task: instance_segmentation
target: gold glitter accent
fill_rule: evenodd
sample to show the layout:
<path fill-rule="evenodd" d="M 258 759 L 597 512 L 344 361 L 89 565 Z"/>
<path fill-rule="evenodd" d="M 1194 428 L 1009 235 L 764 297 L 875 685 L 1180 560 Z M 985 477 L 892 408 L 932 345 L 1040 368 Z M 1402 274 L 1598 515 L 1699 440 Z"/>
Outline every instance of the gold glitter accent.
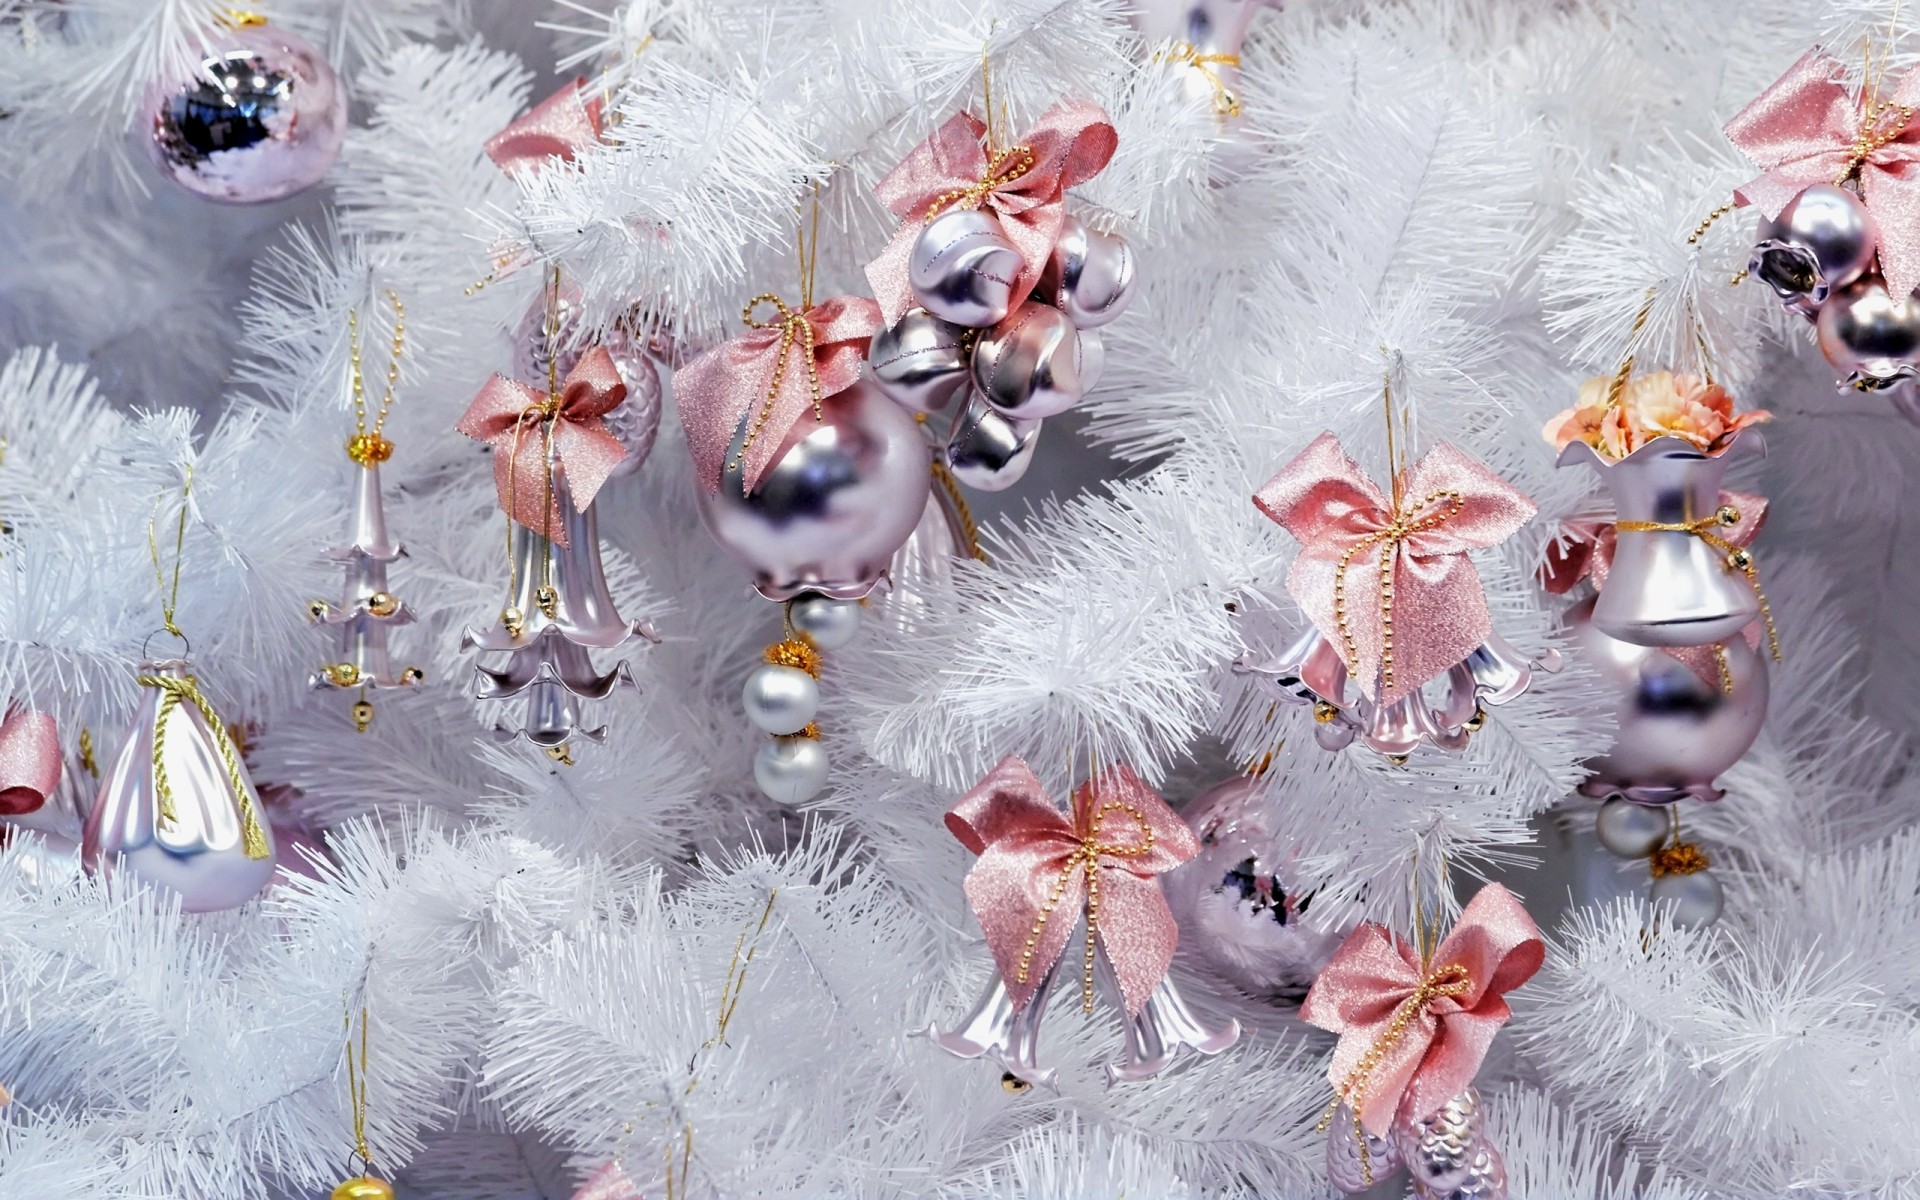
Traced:
<path fill-rule="evenodd" d="M 801 670 L 818 680 L 822 669 L 823 659 L 819 651 L 803 640 L 796 638 L 788 638 L 768 646 L 763 653 L 763 660 L 768 664 Z"/>
<path fill-rule="evenodd" d="M 1710 861 L 1697 845 L 1690 843 L 1678 843 L 1661 848 L 1653 853 L 1649 861 L 1652 876 L 1657 879 L 1671 875 L 1688 875 L 1707 869 L 1710 865 Z"/>

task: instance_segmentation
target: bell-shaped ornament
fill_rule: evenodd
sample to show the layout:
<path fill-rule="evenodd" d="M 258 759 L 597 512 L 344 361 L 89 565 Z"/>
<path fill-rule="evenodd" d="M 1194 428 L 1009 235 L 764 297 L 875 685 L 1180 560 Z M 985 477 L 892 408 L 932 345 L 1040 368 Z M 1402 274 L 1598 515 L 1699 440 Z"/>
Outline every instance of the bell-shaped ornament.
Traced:
<path fill-rule="evenodd" d="M 1832 365 L 1844 373 L 1843 385 L 1861 390 L 1878 391 L 1920 374 L 1920 296 L 1894 297 L 1878 275 L 1868 275 L 1834 293 L 1821 307 L 1816 322 L 1816 338 L 1823 354 Z"/>
<path fill-rule="evenodd" d="M 1057 961 L 1041 980 L 1029 1003 L 1022 1009 L 1016 1009 L 997 970 L 993 971 L 986 990 L 972 1011 L 954 1028 L 944 1032 L 935 1024 L 923 1033 L 934 1045 L 961 1059 L 989 1058 L 1003 1069 L 1003 1085 L 1010 1091 L 1023 1091 L 1034 1086 L 1057 1092 L 1056 1072 L 1038 1065 L 1038 1039 L 1040 1023 L 1053 990 L 1059 968 Z"/>
<path fill-rule="evenodd" d="M 1852 190 L 1829 184 L 1817 184 L 1802 191 L 1773 219 L 1762 218 L 1748 270 L 1773 289 L 1787 308 L 1812 320 L 1831 294 L 1861 278 L 1872 266 L 1879 238 L 1878 227 L 1862 199 Z"/>
<path fill-rule="evenodd" d="M 907 540 L 923 512 L 931 481 L 930 447 L 913 418 L 870 381 L 864 380 L 825 399 L 819 422 L 810 413 L 797 421 L 753 492 L 746 494 L 740 464 L 748 422 L 736 431 L 717 494 L 702 494 L 701 514 L 712 536 L 754 572 L 754 586 L 768 599 L 783 601 L 811 591 L 837 599 L 861 599 L 884 577 L 893 553 Z"/>
<path fill-rule="evenodd" d="M 310 677 L 313 688 L 385 689 L 417 686 L 424 677 L 416 667 L 396 673 L 392 666 L 388 641 L 390 628 L 412 624 L 414 615 L 389 589 L 388 567 L 406 554 L 403 546 L 390 538 L 385 521 L 377 459 L 356 466 L 348 542 L 325 551 L 328 558 L 345 567 L 346 577 L 342 601 L 337 607 L 317 600 L 309 608 L 316 622 L 339 629 L 340 649 L 338 655 Z"/>
<path fill-rule="evenodd" d="M 958 482 L 981 491 L 999 491 L 1011 487 L 1023 477 L 1033 460 L 1042 423 L 1038 420 L 1019 420 L 1004 416 L 974 396 L 956 418 L 945 449 L 947 465 Z"/>
<path fill-rule="evenodd" d="M 1037 298 L 1060 310 L 1077 329 L 1089 330 L 1108 324 L 1124 312 L 1132 298 L 1135 281 L 1135 264 L 1131 248 L 1123 237 L 1093 229 L 1070 213 L 1064 220 L 1036 292 Z"/>
<path fill-rule="evenodd" d="M 1123 997 L 1103 947 L 1096 954 L 1095 974 L 1098 988 L 1125 1023 L 1125 1059 L 1104 1066 L 1108 1085 L 1143 1081 L 1157 1076 L 1173 1063 L 1182 1047 L 1206 1056 L 1219 1054 L 1238 1042 L 1242 1030 L 1237 1020 L 1229 1020 L 1224 1028 L 1210 1030 L 1188 1007 L 1170 976 L 1163 975 L 1146 1003 L 1136 1015 L 1127 1016 Z"/>
<path fill-rule="evenodd" d="M 1222 118 L 1237 114 L 1241 48 L 1248 27 L 1257 11 L 1264 7 L 1280 8 L 1279 0 L 1132 0 L 1127 7 L 1129 19 L 1149 44 L 1168 41 L 1191 49 L 1187 55 L 1167 56 L 1170 64 L 1184 71 L 1182 92 L 1196 102 L 1208 103 Z"/>
<path fill-rule="evenodd" d="M 141 881 L 178 896 L 184 912 L 201 912 L 234 908 L 254 898 L 271 881 L 275 869 L 273 837 L 257 792 L 237 749 L 182 659 L 140 664 L 142 691 L 128 736 L 104 774 L 84 828 L 82 859 L 90 875 L 125 870 Z"/>
<path fill-rule="evenodd" d="M 1571 608 L 1565 618 L 1577 651 L 1619 698 L 1618 729 L 1612 748 L 1586 764 L 1592 775 L 1580 786 L 1584 794 L 1602 797 L 1619 795 L 1643 804 L 1666 803 L 1688 797 L 1718 798 L 1715 777 L 1733 766 L 1752 745 L 1764 724 L 1769 700 L 1769 676 L 1766 655 L 1739 634 L 1713 647 L 1682 648 L 1689 662 L 1664 649 L 1619 641 L 1600 629 L 1594 619 L 1597 600 L 1590 598 Z"/>
<path fill-rule="evenodd" d="M 944 410 L 968 380 L 969 352 L 966 329 L 931 315 L 926 309 L 909 309 L 898 321 L 874 335 L 868 350 L 868 371 L 875 384 L 888 396 L 911 411 L 931 414 Z"/>
<path fill-rule="evenodd" d="M 925 224 L 910 250 L 908 266 L 909 285 L 920 306 L 942 320 L 969 327 L 991 327 L 1005 319 L 1012 305 L 1012 292 L 1025 263 L 1022 255 L 1005 234 L 998 218 L 990 212 L 966 208 L 949 208 Z"/>
<path fill-rule="evenodd" d="M 1718 515 L 1738 519 L 1738 514 L 1721 510 L 1720 492 L 1734 446 L 1747 444 L 1764 453 L 1757 431 L 1728 434 L 1710 453 L 1675 435 L 1653 438 L 1624 458 L 1610 462 L 1581 440 L 1568 444 L 1558 463 L 1586 462 L 1598 469 L 1615 503 L 1617 540 L 1611 571 L 1593 613 L 1593 625 L 1613 638 L 1645 646 L 1700 646 L 1732 638 L 1760 615 L 1759 599 L 1748 578 L 1712 540 Z"/>
<path fill-rule="evenodd" d="M 1079 334 L 1061 311 L 1034 301 L 1026 301 L 1006 320 L 980 335 L 971 355 L 972 376 L 977 395 L 996 411 L 1012 419 L 1026 421 L 1043 419 L 1071 409 L 1084 395 Z"/>

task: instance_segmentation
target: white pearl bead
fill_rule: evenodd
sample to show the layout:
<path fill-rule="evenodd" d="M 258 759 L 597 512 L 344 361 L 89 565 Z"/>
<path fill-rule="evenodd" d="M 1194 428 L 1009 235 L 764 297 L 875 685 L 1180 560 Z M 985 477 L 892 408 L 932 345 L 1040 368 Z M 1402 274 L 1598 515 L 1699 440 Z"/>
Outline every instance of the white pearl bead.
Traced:
<path fill-rule="evenodd" d="M 1597 839 L 1609 852 L 1624 858 L 1646 858 L 1659 848 L 1670 832 L 1670 818 L 1664 810 L 1616 797 L 1608 800 L 1603 804 L 1597 817 L 1595 829 Z"/>
<path fill-rule="evenodd" d="M 1722 886 L 1709 870 L 1703 870 L 1692 873 L 1668 875 L 1654 880 L 1650 889 L 1649 898 L 1655 906 L 1666 908 L 1666 919 L 1676 928 L 1691 928 L 1709 925 L 1717 920 L 1723 910 L 1724 896 Z"/>
<path fill-rule="evenodd" d="M 818 594 L 809 594 L 793 601 L 789 607 L 788 615 L 793 628 L 805 640 L 820 650 L 837 650 L 849 644 L 857 633 L 861 618 L 860 605 L 857 601 L 832 599 Z"/>
<path fill-rule="evenodd" d="M 828 772 L 828 759 L 818 740 L 804 737 L 781 737 L 764 745 L 756 755 L 754 763 L 755 783 L 765 795 L 778 803 L 797 804 L 812 798 L 825 786 Z"/>
<path fill-rule="evenodd" d="M 818 684 L 807 672 L 791 667 L 767 664 L 754 669 L 743 685 L 742 700 L 749 720 L 762 731 L 776 735 L 793 734 L 806 727 L 815 717 L 819 704 Z"/>

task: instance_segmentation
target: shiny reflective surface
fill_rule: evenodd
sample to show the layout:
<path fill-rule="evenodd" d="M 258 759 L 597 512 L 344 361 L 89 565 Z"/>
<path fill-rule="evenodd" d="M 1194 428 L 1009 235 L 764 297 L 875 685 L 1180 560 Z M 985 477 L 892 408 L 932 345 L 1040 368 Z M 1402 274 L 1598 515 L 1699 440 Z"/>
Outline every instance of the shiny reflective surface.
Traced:
<path fill-rule="evenodd" d="M 626 398 L 601 419 L 628 453 L 610 473 L 613 480 L 635 474 L 647 460 L 656 438 L 663 405 L 663 390 L 658 366 L 644 343 L 617 322 L 597 343 L 583 334 L 578 289 L 564 287 L 555 301 L 556 337 L 547 337 L 547 297 L 538 296 L 512 331 L 514 379 L 545 392 L 553 382 L 564 378 L 595 343 L 606 348 L 628 390 Z"/>
<path fill-rule="evenodd" d="M 1596 838 L 1605 849 L 1619 857 L 1635 859 L 1648 857 L 1666 841 L 1671 829 L 1670 817 L 1664 808 L 1657 808 L 1615 796 L 1606 800 L 1596 816 L 1595 827 Z"/>
<path fill-rule="evenodd" d="M 1093 329 L 1111 322 L 1125 311 L 1132 298 L 1135 281 L 1135 262 L 1129 244 L 1120 236 L 1093 229 L 1071 214 L 1067 215 L 1038 288 L 1038 297 L 1065 314 L 1076 328 Z"/>
<path fill-rule="evenodd" d="M 1709 925 L 1718 920 L 1724 908 L 1724 894 L 1722 885 L 1709 869 L 1685 874 L 1671 874 L 1653 880 L 1649 892 L 1649 901 L 1657 908 L 1666 907 L 1665 919 L 1675 927 L 1691 928 Z"/>
<path fill-rule="evenodd" d="M 1846 373 L 1844 383 L 1867 390 L 1877 390 L 1913 376 L 1920 367 L 1920 298 L 1911 295 L 1895 299 L 1878 276 L 1868 276 L 1833 294 L 1820 309 L 1816 322 L 1816 337 L 1822 353 L 1837 368 Z"/>
<path fill-rule="evenodd" d="M 146 144 L 149 157 L 168 179 L 198 196 L 222 203 L 249 204 L 283 199 L 319 182 L 339 155 L 347 124 L 347 98 L 332 68 L 313 45 L 277 25 L 221 29 L 214 36 L 218 43 L 203 56 L 189 76 L 156 81 L 145 94 Z"/>
<path fill-rule="evenodd" d="M 110 873 L 123 867 L 143 882 L 178 894 L 184 912 L 203 912 L 236 907 L 255 897 L 274 875 L 273 834 L 258 795 L 242 763 L 241 778 L 269 847 L 266 858 L 250 859 L 244 846 L 242 811 L 213 731 L 195 705 L 183 702 L 171 707 L 162 743 L 174 814 L 170 821 L 161 821 L 153 758 L 161 691 L 143 686 L 128 735 L 104 773 L 85 826 L 82 855 L 88 873 Z M 189 674 L 185 661 L 168 660 L 140 665 L 141 673 L 179 678 Z"/>
<path fill-rule="evenodd" d="M 941 320 L 922 308 L 910 309 L 894 325 L 875 334 L 869 346 L 868 369 L 875 384 L 893 400 L 916 412 L 935 413 L 947 407 L 968 379 L 968 351 L 963 327 Z"/>
<path fill-rule="evenodd" d="M 1748 269 L 1772 288 L 1789 309 L 1811 318 L 1832 292 L 1858 280 L 1872 265 L 1880 233 L 1864 202 L 1849 189 L 1821 183 L 1805 189 L 1772 220 L 1762 217 Z"/>
<path fill-rule="evenodd" d="M 1011 419 L 993 410 L 974 396 L 956 419 L 946 447 L 947 463 L 955 478 L 964 485 L 983 491 L 1003 490 L 1017 483 L 1031 465 L 1041 427 L 1041 421 L 1023 421 Z"/>
<path fill-rule="evenodd" d="M 1472 1171 L 1475 1143 L 1480 1140 L 1483 1122 L 1480 1098 L 1476 1089 L 1468 1087 L 1433 1113 L 1398 1124 L 1395 1132 L 1400 1158 L 1416 1187 L 1443 1194 L 1465 1182 Z"/>
<path fill-rule="evenodd" d="M 1729 566 L 1726 553 L 1694 534 L 1677 530 L 1636 531 L 1619 529 L 1611 569 L 1592 622 L 1611 637 L 1648 646 L 1700 646 L 1732 637 L 1760 615 L 1759 600 L 1747 577 Z M 1572 442 L 1560 456 L 1559 463 L 1586 462 L 1597 468 L 1614 500 L 1618 520 L 1664 524 L 1685 524 L 1715 516 L 1731 455 L 1743 447 L 1764 448 L 1755 431 L 1736 434 L 1735 443 L 1710 456 L 1679 437 L 1656 437 L 1623 459 L 1609 463 L 1583 442 Z"/>
<path fill-rule="evenodd" d="M 800 669 L 763 663 L 749 674 L 742 690 L 742 703 L 749 721 L 763 732 L 774 735 L 795 734 L 813 721 L 819 706 L 819 689 L 813 677 Z"/>
<path fill-rule="evenodd" d="M 326 550 L 327 557 L 346 566 L 347 574 L 342 602 L 316 618 L 321 624 L 340 628 L 340 652 L 328 665 L 353 667 L 351 679 L 343 672 L 315 671 L 310 677 L 311 688 L 389 688 L 417 686 L 421 678 L 418 672 L 395 674 L 388 642 L 390 628 L 412 624 L 415 618 L 404 602 L 393 598 L 384 612 L 373 612 L 374 596 L 390 597 L 387 566 L 405 555 L 404 547 L 389 537 L 385 522 L 378 464 L 354 468 L 355 493 L 352 504 L 348 543 Z"/>
<path fill-rule="evenodd" d="M 1361 1193 L 1384 1181 L 1400 1168 L 1399 1151 L 1391 1137 L 1378 1137 L 1357 1126 L 1352 1111 L 1343 1101 L 1326 1130 L 1325 1155 L 1328 1180 L 1336 1189 L 1348 1194 Z M 1364 1159 L 1361 1148 L 1364 1140 L 1366 1151 Z"/>
<path fill-rule="evenodd" d="M 828 776 L 829 764 L 825 751 L 817 739 L 802 736 L 779 737 L 763 745 L 756 755 L 753 766 L 755 782 L 763 794 L 778 803 L 797 804 L 809 800 L 824 788 Z"/>
<path fill-rule="evenodd" d="M 858 601 L 838 600 L 819 595 L 803 595 L 790 602 L 787 615 L 788 622 L 797 634 L 816 648 L 824 650 L 838 650 L 851 643 L 858 632 L 861 621 L 861 605 Z"/>
<path fill-rule="evenodd" d="M 923 1034 L 941 1049 L 962 1059 L 988 1057 L 1008 1075 L 1031 1086 L 1057 1091 L 1056 1072 L 1041 1069 L 1038 1063 L 1038 1040 L 1040 1023 L 1053 991 L 1060 965 L 1058 960 L 1040 981 L 1027 1008 L 1016 1011 L 997 970 L 992 972 L 986 989 L 972 1011 L 948 1032 L 931 1025 Z"/>
<path fill-rule="evenodd" d="M 1120 990 L 1103 948 L 1096 956 L 1095 971 L 1096 985 L 1114 1012 L 1123 1018 L 1125 1034 L 1125 1058 L 1104 1067 L 1108 1085 L 1143 1081 L 1157 1076 L 1173 1063 L 1184 1047 L 1206 1057 L 1220 1053 L 1237 1043 L 1242 1030 L 1237 1020 L 1230 1020 L 1219 1029 L 1209 1029 L 1187 1006 L 1171 976 L 1163 976 L 1138 1014 L 1127 1018 Z"/>
<path fill-rule="evenodd" d="M 976 209 L 947 209 L 925 225 L 910 251 L 908 269 L 910 287 L 920 306 L 942 320 L 969 327 L 992 326 L 1003 320 L 1011 309 L 1012 289 L 1024 265 L 1021 254 L 1005 236 L 996 216 Z"/>
<path fill-rule="evenodd" d="M 1028 300 L 1008 320 L 980 334 L 971 358 L 972 378 L 978 397 L 1004 416 L 1019 420 L 1037 420 L 1063 412 L 1079 402 L 1086 391 L 1082 380 L 1079 336 L 1069 320 L 1059 310 Z"/>

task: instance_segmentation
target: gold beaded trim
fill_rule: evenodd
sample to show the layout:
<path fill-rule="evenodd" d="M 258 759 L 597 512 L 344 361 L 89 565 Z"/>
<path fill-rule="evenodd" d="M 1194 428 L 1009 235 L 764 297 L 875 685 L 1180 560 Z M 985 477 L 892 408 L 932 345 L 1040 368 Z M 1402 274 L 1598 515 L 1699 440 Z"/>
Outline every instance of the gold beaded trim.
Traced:
<path fill-rule="evenodd" d="M 1341 556 L 1335 571 L 1335 610 L 1348 670 L 1357 675 L 1359 667 L 1357 649 L 1348 618 L 1345 593 L 1346 574 L 1354 558 L 1369 547 L 1379 544 L 1380 606 L 1382 633 L 1382 694 L 1391 691 L 1394 681 L 1393 638 L 1394 560 L 1402 542 L 1414 534 L 1436 528 L 1459 514 L 1464 509 L 1464 497 L 1458 490 L 1444 489 L 1429 494 L 1413 507 L 1412 512 L 1419 513 L 1440 501 L 1447 501 L 1447 508 L 1420 517 L 1409 518 L 1397 514 L 1386 528 L 1368 535 L 1348 548 Z"/>
<path fill-rule="evenodd" d="M 1122 801 L 1107 801 L 1091 814 L 1086 832 L 1051 887 L 1048 895 L 1025 940 L 1016 975 L 1018 983 L 1028 983 L 1039 938 L 1076 871 L 1083 871 L 1086 878 L 1087 894 L 1085 906 L 1087 926 L 1082 988 L 1083 1012 L 1092 1014 L 1094 1005 L 1094 969 L 1099 909 L 1099 860 L 1102 855 L 1124 858 L 1136 858 L 1149 853 L 1155 846 L 1155 834 L 1143 812 L 1137 807 Z M 1123 812 L 1133 820 L 1142 840 L 1132 844 L 1100 841 L 1101 827 L 1107 813 Z"/>
<path fill-rule="evenodd" d="M 1035 152 L 1022 144 L 992 154 L 981 179 L 965 187 L 945 192 L 930 203 L 922 221 L 930 222 L 947 208 L 961 209 L 978 209 L 989 194 L 1016 181 L 1032 170 L 1036 162 Z"/>
<path fill-rule="evenodd" d="M 739 450 L 727 467 L 729 471 L 739 469 L 749 449 L 754 443 L 772 414 L 786 374 L 790 354 L 797 344 L 801 347 L 816 422 L 824 421 L 822 391 L 815 359 L 816 348 L 814 331 L 804 312 L 791 309 L 778 295 L 766 293 L 755 297 L 743 308 L 742 321 L 751 329 L 781 328 L 781 339 L 767 393 Z M 753 315 L 762 303 L 773 305 L 779 315 L 778 321 L 762 322 Z"/>
<path fill-rule="evenodd" d="M 384 392 L 371 428 L 368 427 L 368 410 L 362 368 L 361 341 L 357 310 L 348 309 L 351 385 L 357 433 L 346 442 L 349 458 L 363 467 L 370 467 L 391 457 L 394 445 L 383 436 L 383 428 L 394 399 L 400 361 L 404 354 L 406 337 L 405 307 L 394 290 L 388 289 L 385 293 L 394 311 L 395 320 Z"/>
<path fill-rule="evenodd" d="M 1624 520 L 1616 522 L 1616 529 L 1623 532 L 1679 532 L 1695 536 L 1724 555 L 1726 566 L 1745 575 L 1756 596 L 1766 626 L 1770 657 L 1777 662 L 1782 660 L 1777 630 L 1769 601 L 1760 583 L 1756 559 L 1748 548 L 1737 546 L 1711 530 L 1716 526 L 1734 527 L 1742 520 L 1739 510 L 1731 505 L 1723 505 L 1712 516 L 1687 522 L 1659 522 Z M 1717 650 L 1717 657 L 1720 667 L 1722 692 L 1728 694 L 1732 693 L 1732 678 L 1726 664 L 1723 650 Z"/>

